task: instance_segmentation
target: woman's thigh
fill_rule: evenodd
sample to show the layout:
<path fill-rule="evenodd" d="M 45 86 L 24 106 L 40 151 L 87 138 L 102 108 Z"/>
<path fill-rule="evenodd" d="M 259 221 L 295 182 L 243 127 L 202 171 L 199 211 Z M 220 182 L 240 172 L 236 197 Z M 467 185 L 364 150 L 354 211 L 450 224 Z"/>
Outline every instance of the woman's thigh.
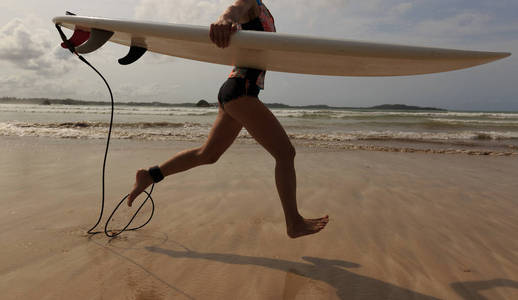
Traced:
<path fill-rule="evenodd" d="M 284 129 L 280 123 L 270 110 L 257 98 L 245 96 L 225 104 L 225 111 L 234 119 L 243 125 L 259 144 L 260 144 L 276 159 L 281 159 L 292 158 L 295 154 L 294 149 Z"/>
<path fill-rule="evenodd" d="M 234 119 L 226 112 L 220 108 L 219 109 L 218 115 L 211 129 L 207 140 L 201 148 L 201 151 L 212 156 L 218 157 L 222 155 L 234 141 L 237 136 L 241 130 L 243 126 L 239 122 Z"/>

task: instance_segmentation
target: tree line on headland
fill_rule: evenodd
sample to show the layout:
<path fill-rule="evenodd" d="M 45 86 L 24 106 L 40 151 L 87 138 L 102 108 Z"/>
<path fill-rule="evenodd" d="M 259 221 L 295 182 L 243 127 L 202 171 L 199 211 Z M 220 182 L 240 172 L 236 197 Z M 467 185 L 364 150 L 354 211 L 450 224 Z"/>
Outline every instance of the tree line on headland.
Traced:
<path fill-rule="evenodd" d="M 270 108 L 301 109 L 364 109 L 387 110 L 422 110 L 445 111 L 445 109 L 430 107 L 413 106 L 402 104 L 386 104 L 368 107 L 340 107 L 325 105 L 312 105 L 296 106 L 279 103 L 265 103 L 266 106 Z M 30 98 L 2 97 L 0 99 L 0 104 L 23 104 L 46 105 L 101 105 L 110 105 L 110 102 L 102 101 L 90 101 L 71 99 Z M 115 105 L 126 106 L 145 106 L 168 107 L 216 107 L 218 103 L 210 103 L 207 101 L 202 99 L 195 103 L 191 102 L 179 103 L 167 103 L 155 101 L 151 102 L 116 102 Z"/>

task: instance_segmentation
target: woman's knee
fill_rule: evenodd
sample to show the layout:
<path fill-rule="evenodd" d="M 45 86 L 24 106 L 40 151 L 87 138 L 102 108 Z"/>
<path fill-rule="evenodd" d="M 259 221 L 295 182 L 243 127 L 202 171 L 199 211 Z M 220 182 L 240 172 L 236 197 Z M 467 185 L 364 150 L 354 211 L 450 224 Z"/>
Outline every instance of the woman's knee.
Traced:
<path fill-rule="evenodd" d="M 296 153 L 296 151 L 292 144 L 291 143 L 287 143 L 289 144 L 285 146 L 273 156 L 278 161 L 293 161 L 295 157 Z"/>

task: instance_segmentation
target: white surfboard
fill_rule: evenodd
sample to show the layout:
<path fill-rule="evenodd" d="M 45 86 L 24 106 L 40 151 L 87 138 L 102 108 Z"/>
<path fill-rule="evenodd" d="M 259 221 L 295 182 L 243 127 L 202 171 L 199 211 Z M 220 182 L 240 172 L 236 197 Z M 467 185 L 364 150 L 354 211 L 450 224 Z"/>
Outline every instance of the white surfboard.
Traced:
<path fill-rule="evenodd" d="M 248 31 L 240 31 L 233 34 L 229 48 L 220 49 L 209 40 L 209 27 L 165 23 L 143 22 L 80 16 L 61 16 L 53 18 L 53 22 L 73 30 L 78 29 L 92 33 L 90 39 L 94 37 L 94 32 L 108 32 L 109 41 L 129 46 L 134 46 L 158 53 L 205 62 L 227 65 L 231 65 L 283 72 L 323 75 L 346 76 L 398 76 L 434 73 L 462 69 L 487 63 L 507 57 L 511 53 L 474 51 L 408 46 L 322 38 L 279 33 Z"/>

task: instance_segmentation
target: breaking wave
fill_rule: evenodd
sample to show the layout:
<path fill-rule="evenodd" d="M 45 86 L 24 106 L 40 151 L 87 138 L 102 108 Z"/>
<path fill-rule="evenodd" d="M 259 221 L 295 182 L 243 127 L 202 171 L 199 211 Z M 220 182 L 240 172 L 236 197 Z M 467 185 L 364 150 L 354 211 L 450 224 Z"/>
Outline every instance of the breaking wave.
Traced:
<path fill-rule="evenodd" d="M 518 131 L 477 131 L 431 132 L 381 130 L 364 130 L 321 132 L 305 132 L 306 130 L 297 130 L 299 126 L 288 126 L 288 133 L 293 139 L 316 141 L 333 141 L 337 142 L 344 141 L 367 140 L 404 140 L 408 141 L 459 140 L 509 140 L 518 139 Z M 28 122 L 0 122 L 0 136 L 25 136 L 71 138 L 104 138 L 110 123 L 104 122 L 94 122 L 80 121 L 74 122 L 32 123 Z M 115 123 L 113 137 L 125 139 L 162 140 L 181 138 L 206 138 L 212 124 L 206 123 L 186 122 L 182 123 L 168 122 L 138 122 L 132 123 Z M 246 137 L 247 133 L 243 131 L 242 137 Z"/>

